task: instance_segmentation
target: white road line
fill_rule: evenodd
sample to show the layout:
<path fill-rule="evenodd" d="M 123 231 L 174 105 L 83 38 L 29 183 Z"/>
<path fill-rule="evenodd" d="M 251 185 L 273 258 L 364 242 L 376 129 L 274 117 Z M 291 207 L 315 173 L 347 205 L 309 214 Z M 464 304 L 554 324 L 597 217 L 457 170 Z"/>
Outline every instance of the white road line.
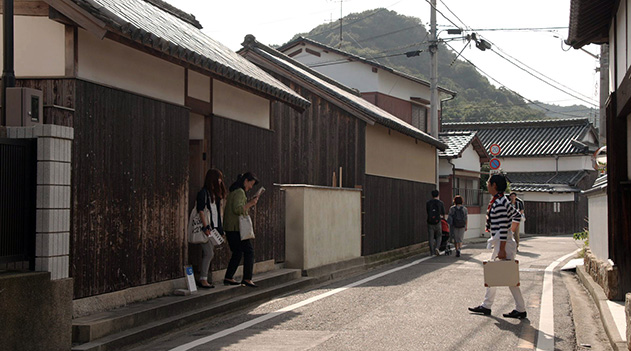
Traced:
<path fill-rule="evenodd" d="M 539 351 L 554 351 L 554 314 L 553 291 L 553 283 L 554 269 L 563 261 L 575 254 L 580 250 L 577 250 L 556 260 L 545 269 L 541 299 L 538 336 L 537 335 L 536 350 Z"/>
<path fill-rule="evenodd" d="M 169 350 L 170 351 L 186 351 L 196 347 L 245 329 L 299 308 L 354 287 L 361 285 L 382 277 L 413 266 L 421 263 L 434 257 L 435 256 L 428 256 L 405 265 L 377 274 L 347 285 L 310 298 L 300 302 L 267 314 L 214 334 L 193 341 Z"/>

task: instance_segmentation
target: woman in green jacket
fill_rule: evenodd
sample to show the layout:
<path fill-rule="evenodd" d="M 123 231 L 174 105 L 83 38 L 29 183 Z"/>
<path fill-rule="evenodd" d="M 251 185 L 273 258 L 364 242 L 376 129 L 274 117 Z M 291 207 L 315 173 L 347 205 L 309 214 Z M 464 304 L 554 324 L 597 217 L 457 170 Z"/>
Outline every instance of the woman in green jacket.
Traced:
<path fill-rule="evenodd" d="M 251 239 L 241 241 L 240 237 L 239 224 L 239 216 L 247 214 L 249 209 L 257 204 L 258 196 L 247 202 L 246 192 L 253 188 L 259 181 L 250 171 L 238 176 L 236 181 L 229 188 L 230 192 L 227 198 L 226 203 L 223 226 L 232 255 L 227 268 L 224 280 L 224 285 L 238 285 L 240 284 L 251 287 L 258 287 L 252 280 L 254 260 L 254 251 Z M 241 283 L 235 281 L 233 277 L 243 256 L 244 260 L 243 269 L 243 277 Z"/>

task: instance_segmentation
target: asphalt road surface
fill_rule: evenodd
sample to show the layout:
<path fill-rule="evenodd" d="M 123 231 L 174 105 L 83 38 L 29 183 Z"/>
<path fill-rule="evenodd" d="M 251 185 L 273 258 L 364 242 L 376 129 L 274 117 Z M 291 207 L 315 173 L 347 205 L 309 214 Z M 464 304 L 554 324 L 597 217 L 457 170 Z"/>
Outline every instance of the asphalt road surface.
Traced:
<path fill-rule="evenodd" d="M 499 287 L 491 316 L 471 314 L 466 308 L 480 305 L 484 294 L 482 261 L 488 259 L 491 253 L 483 243 L 466 245 L 461 256 L 416 257 L 378 268 L 360 275 L 315 287 L 306 291 L 298 291 L 259 305 L 247 307 L 157 339 L 133 350 L 137 351 L 234 350 L 262 351 L 303 350 L 504 350 L 609 350 L 603 331 L 588 297 L 571 273 L 561 273 L 560 269 L 583 245 L 568 236 L 523 238 L 517 258 L 520 262 L 521 289 L 526 303 L 528 318 L 520 320 L 501 317 L 515 307 L 508 288 Z M 583 322 L 575 324 L 572 301 L 580 304 L 579 312 Z M 544 291 L 544 284 L 550 284 Z"/>

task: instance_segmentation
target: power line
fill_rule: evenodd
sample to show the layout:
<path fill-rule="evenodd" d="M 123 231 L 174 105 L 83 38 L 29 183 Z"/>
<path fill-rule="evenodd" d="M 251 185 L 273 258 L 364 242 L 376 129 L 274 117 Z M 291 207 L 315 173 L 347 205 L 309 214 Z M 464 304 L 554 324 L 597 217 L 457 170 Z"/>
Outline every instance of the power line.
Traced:
<path fill-rule="evenodd" d="M 583 98 L 571 93 L 556 86 L 531 72 L 523 67 L 522 67 L 506 57 L 493 48 L 490 50 L 508 62 L 512 64 L 516 67 L 549 86 L 560 91 L 577 99 L 593 106 L 596 106 L 596 104 Z M 560 85 L 565 86 L 542 74 L 536 71 L 536 72 Z M 574 92 L 571 88 L 570 90 Z"/>
<path fill-rule="evenodd" d="M 461 22 L 464 27 L 464 28 L 468 28 L 468 27 L 453 11 L 441 0 L 440 0 L 441 4 L 459 21 Z"/>
<path fill-rule="evenodd" d="M 459 28 L 460 28 L 460 26 L 456 24 L 450 19 L 446 16 L 432 4 L 430 0 L 425 0 L 430 6 L 444 18 L 456 27 Z"/>
<path fill-rule="evenodd" d="M 572 117 L 583 117 L 581 116 L 572 115 L 557 111 L 553 111 L 546 107 L 541 105 L 534 101 L 525 97 L 524 96 L 509 88 L 478 67 L 465 57 L 461 56 L 463 59 L 475 68 L 480 72 L 499 85 L 502 86 L 514 94 L 527 101 L 549 112 L 555 113 Z M 457 51 L 450 45 L 446 43 L 444 44 L 448 46 L 453 50 Z"/>
<path fill-rule="evenodd" d="M 557 30 L 568 29 L 568 27 L 533 27 L 529 28 L 482 28 L 471 29 L 469 30 L 477 32 L 490 31 L 553 31 Z"/>

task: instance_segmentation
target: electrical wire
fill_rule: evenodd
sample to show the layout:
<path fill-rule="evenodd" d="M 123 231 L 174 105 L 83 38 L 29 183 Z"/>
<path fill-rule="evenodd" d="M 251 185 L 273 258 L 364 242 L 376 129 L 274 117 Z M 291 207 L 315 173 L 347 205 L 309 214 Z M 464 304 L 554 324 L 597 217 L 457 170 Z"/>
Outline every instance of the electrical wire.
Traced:
<path fill-rule="evenodd" d="M 513 65 L 526 73 L 539 80 L 549 86 L 562 92 L 575 98 L 588 104 L 594 106 L 598 106 L 593 102 L 589 101 L 570 92 L 566 91 L 536 75 L 525 68 L 517 64 L 503 55 L 493 48 L 490 50 L 497 55 Z M 566 86 L 557 82 L 554 80 L 540 73 L 533 69 L 537 73 L 550 80 L 567 88 Z M 567 89 L 572 90 L 570 91 L 577 93 L 570 88 Z M 579 93 L 577 94 L 584 95 Z"/>
<path fill-rule="evenodd" d="M 439 0 L 444 7 L 465 27 L 463 28 L 469 28 L 452 10 L 441 0 Z"/>
<path fill-rule="evenodd" d="M 513 90 L 509 88 L 478 67 L 472 62 L 462 55 L 461 54 L 461 58 L 471 65 L 488 78 L 495 82 L 509 91 L 523 99 L 549 112 L 568 116 L 573 117 L 582 117 L 584 116 L 579 116 L 567 114 L 562 112 L 550 110 L 550 109 L 537 103 L 537 102 L 527 98 Z M 449 46 L 452 50 L 456 51 L 452 46 L 445 42 L 445 45 Z"/>
<path fill-rule="evenodd" d="M 455 23 L 449 18 L 446 16 L 432 4 L 430 0 L 425 0 L 430 6 L 444 18 L 456 27 L 459 28 L 461 27 Z"/>

